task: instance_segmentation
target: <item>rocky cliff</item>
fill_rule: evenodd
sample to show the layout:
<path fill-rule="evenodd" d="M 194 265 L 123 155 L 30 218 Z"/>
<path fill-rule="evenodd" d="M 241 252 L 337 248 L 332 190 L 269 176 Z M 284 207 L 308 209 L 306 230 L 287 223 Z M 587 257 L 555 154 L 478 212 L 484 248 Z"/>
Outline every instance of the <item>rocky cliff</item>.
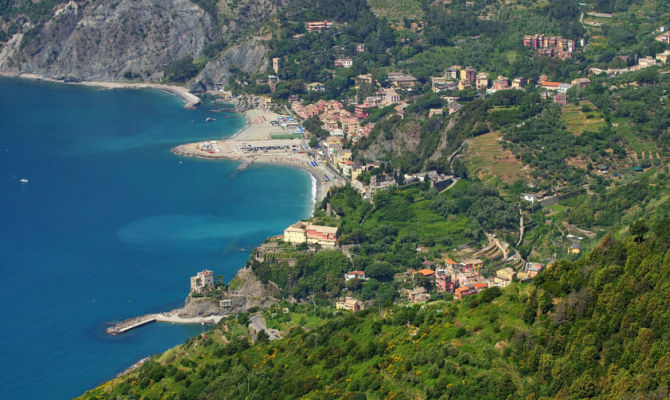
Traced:
<path fill-rule="evenodd" d="M 215 9 L 204 10 L 194 0 L 72 0 L 68 2 L 51 1 L 44 4 L 57 4 L 45 14 L 18 13 L 26 7 L 18 7 L 16 0 L 2 11 L 0 26 L 5 40 L 0 51 L 0 70 L 7 72 L 33 73 L 58 78 L 70 77 L 87 80 L 119 80 L 130 77 L 146 80 L 161 80 L 163 71 L 176 61 L 184 57 L 192 57 L 206 66 L 191 83 L 205 81 L 205 88 L 211 88 L 215 82 L 226 82 L 231 66 L 249 72 L 255 72 L 266 65 L 266 48 L 260 40 L 244 33 L 255 24 L 262 24 L 287 1 L 267 0 L 247 0 L 231 3 L 221 0 Z M 203 48 L 217 41 L 226 43 L 218 54 L 203 58 Z"/>

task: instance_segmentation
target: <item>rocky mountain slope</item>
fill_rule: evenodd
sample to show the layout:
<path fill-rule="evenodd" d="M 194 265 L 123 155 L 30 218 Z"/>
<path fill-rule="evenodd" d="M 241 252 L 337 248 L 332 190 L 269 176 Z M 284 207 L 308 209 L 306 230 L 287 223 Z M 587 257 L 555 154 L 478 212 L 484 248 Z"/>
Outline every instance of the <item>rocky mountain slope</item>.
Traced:
<path fill-rule="evenodd" d="M 38 11 L 32 6 L 19 1 L 12 2 L 0 11 L 2 18 L 0 25 L 5 40 L 0 51 L 0 70 L 5 72 L 32 73 L 59 78 L 69 77 L 87 80 L 118 80 L 131 77 L 147 80 L 161 80 L 165 69 L 183 57 L 190 57 L 205 66 L 201 78 L 206 80 L 210 86 L 216 81 L 227 78 L 227 71 L 233 66 L 247 72 L 256 72 L 265 62 L 266 48 L 258 38 L 244 39 L 242 31 L 270 17 L 284 2 L 280 1 L 252 0 L 237 2 L 234 9 L 228 5 L 219 7 L 216 3 L 185 0 L 73 0 L 68 2 L 46 1 Z M 203 56 L 203 50 L 214 42 L 223 43 L 207 56 Z M 205 10 L 198 3 L 213 3 L 217 8 Z"/>

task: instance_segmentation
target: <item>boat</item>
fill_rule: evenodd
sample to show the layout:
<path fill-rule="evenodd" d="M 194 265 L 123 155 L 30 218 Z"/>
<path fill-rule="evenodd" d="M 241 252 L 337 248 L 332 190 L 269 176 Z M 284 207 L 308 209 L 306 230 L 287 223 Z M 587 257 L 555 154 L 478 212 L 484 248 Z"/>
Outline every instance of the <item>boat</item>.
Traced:
<path fill-rule="evenodd" d="M 205 119 L 205 122 L 211 122 L 215 120 L 214 118 L 208 117 Z"/>
<path fill-rule="evenodd" d="M 28 183 L 28 179 L 24 178 L 23 178 L 19 180 L 21 183 Z"/>

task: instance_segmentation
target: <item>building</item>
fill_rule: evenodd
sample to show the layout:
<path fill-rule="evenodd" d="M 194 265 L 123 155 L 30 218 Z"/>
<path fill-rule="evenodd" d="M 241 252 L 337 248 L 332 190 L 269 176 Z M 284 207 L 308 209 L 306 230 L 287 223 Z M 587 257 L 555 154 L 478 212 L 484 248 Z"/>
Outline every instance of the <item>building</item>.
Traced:
<path fill-rule="evenodd" d="M 454 284 L 450 276 L 445 269 L 437 269 L 435 272 L 435 284 L 438 289 L 438 291 L 443 292 L 454 292 Z"/>
<path fill-rule="evenodd" d="M 665 50 L 665 51 L 656 55 L 656 60 L 657 60 L 661 63 L 666 64 L 668 61 L 669 56 L 670 58 L 670 50 Z"/>
<path fill-rule="evenodd" d="M 476 70 L 469 66 L 465 68 L 464 73 L 461 77 L 461 80 L 469 81 L 471 83 L 475 83 L 477 78 L 477 74 Z"/>
<path fill-rule="evenodd" d="M 333 22 L 332 22 L 324 20 L 323 21 L 319 21 L 307 22 L 306 24 L 306 28 L 308 32 L 317 32 L 324 31 L 329 29 L 333 26 Z"/>
<path fill-rule="evenodd" d="M 587 86 L 591 83 L 590 79 L 586 78 L 578 78 L 571 81 L 571 85 L 574 86 L 581 88 L 583 88 Z"/>
<path fill-rule="evenodd" d="M 535 277 L 536 275 L 544 269 L 544 265 L 540 263 L 527 262 L 526 267 L 526 272 L 528 277 L 531 278 Z"/>
<path fill-rule="evenodd" d="M 555 104 L 564 105 L 568 104 L 567 103 L 567 95 L 564 93 L 558 93 L 554 96 L 553 100 Z"/>
<path fill-rule="evenodd" d="M 497 79 L 493 81 L 493 87 L 496 91 L 499 90 L 504 90 L 509 89 L 509 83 L 507 78 L 499 75 Z"/>
<path fill-rule="evenodd" d="M 422 287 L 415 287 L 411 290 L 406 290 L 407 297 L 409 302 L 414 303 L 419 303 L 428 301 L 431 297 L 429 293 L 427 293 L 426 289 Z"/>
<path fill-rule="evenodd" d="M 581 244 L 579 243 L 573 243 L 570 247 L 568 251 L 571 254 L 579 254 L 581 251 Z"/>
<path fill-rule="evenodd" d="M 347 297 L 343 300 L 339 300 L 341 301 L 336 302 L 336 309 L 341 310 L 354 311 L 358 311 L 363 309 L 363 303 L 360 301 L 356 299 L 349 297 Z"/>
<path fill-rule="evenodd" d="M 493 280 L 495 285 L 502 287 L 506 287 L 510 285 L 510 284 L 516 276 L 516 273 L 511 267 L 507 267 L 502 269 L 495 272 L 495 275 Z"/>
<path fill-rule="evenodd" d="M 455 288 L 454 295 L 457 299 L 461 299 L 466 296 L 478 293 L 476 289 L 473 287 L 468 286 L 464 286 L 464 287 Z"/>
<path fill-rule="evenodd" d="M 483 267 L 483 261 L 479 259 L 472 259 L 468 260 L 464 260 L 461 264 L 465 265 L 465 267 L 470 268 L 474 268 L 472 269 L 477 270 Z"/>
<path fill-rule="evenodd" d="M 308 83 L 307 88 L 308 92 L 324 92 L 325 90 L 325 84 L 324 84 L 320 82 L 313 82 L 309 84 Z"/>
<path fill-rule="evenodd" d="M 656 61 L 655 58 L 649 57 L 643 57 L 638 60 L 638 64 L 641 68 L 645 68 L 656 65 Z"/>
<path fill-rule="evenodd" d="M 210 270 L 204 270 L 197 273 L 197 275 L 190 278 L 190 289 L 192 293 L 203 293 L 210 289 L 214 289 L 214 285 L 213 272 Z"/>
<path fill-rule="evenodd" d="M 527 79 L 522 77 L 517 77 L 513 79 L 512 84 L 512 88 L 515 89 L 523 89 L 527 84 Z"/>
<path fill-rule="evenodd" d="M 389 82 L 391 82 L 395 87 L 405 89 L 409 89 L 414 87 L 417 83 L 417 79 L 410 75 L 402 73 L 394 72 L 389 73 L 387 78 Z"/>
<path fill-rule="evenodd" d="M 485 73 L 480 73 L 476 75 L 476 89 L 479 90 L 483 90 L 487 88 L 488 88 L 489 82 L 489 78 L 487 74 Z"/>
<path fill-rule="evenodd" d="M 353 64 L 353 60 L 350 58 L 336 58 L 334 62 L 334 66 L 337 68 L 350 68 Z"/>
<path fill-rule="evenodd" d="M 277 74 L 279 73 L 280 65 L 280 58 L 276 57 L 274 58 L 272 58 L 272 67 L 276 75 Z"/>
<path fill-rule="evenodd" d="M 302 221 L 296 223 L 285 229 L 283 239 L 285 242 L 297 244 L 301 243 L 318 244 L 323 247 L 334 248 L 336 244 L 336 239 L 337 227 L 320 226 Z"/>
<path fill-rule="evenodd" d="M 655 40 L 668 44 L 670 44 L 670 32 L 665 32 L 661 34 L 657 36 L 656 36 Z"/>
<path fill-rule="evenodd" d="M 448 90 L 457 90 L 458 86 L 455 80 L 446 79 L 443 77 L 431 77 L 431 85 L 433 93 L 437 93 Z"/>
<path fill-rule="evenodd" d="M 401 101 L 401 97 L 397 92 L 392 89 L 385 89 L 384 94 L 383 103 L 388 104 L 398 103 Z"/>
<path fill-rule="evenodd" d="M 453 66 L 445 70 L 445 78 L 448 79 L 455 80 L 457 81 L 459 79 L 460 67 L 457 66 Z"/>

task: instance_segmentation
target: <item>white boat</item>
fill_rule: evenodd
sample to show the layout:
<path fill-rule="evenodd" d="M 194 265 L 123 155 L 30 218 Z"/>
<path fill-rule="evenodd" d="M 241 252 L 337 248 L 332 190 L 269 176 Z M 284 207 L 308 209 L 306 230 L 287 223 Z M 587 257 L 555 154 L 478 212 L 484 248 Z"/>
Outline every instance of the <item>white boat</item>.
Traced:
<path fill-rule="evenodd" d="M 23 178 L 19 180 L 21 183 L 28 183 L 28 179 L 24 178 Z"/>

